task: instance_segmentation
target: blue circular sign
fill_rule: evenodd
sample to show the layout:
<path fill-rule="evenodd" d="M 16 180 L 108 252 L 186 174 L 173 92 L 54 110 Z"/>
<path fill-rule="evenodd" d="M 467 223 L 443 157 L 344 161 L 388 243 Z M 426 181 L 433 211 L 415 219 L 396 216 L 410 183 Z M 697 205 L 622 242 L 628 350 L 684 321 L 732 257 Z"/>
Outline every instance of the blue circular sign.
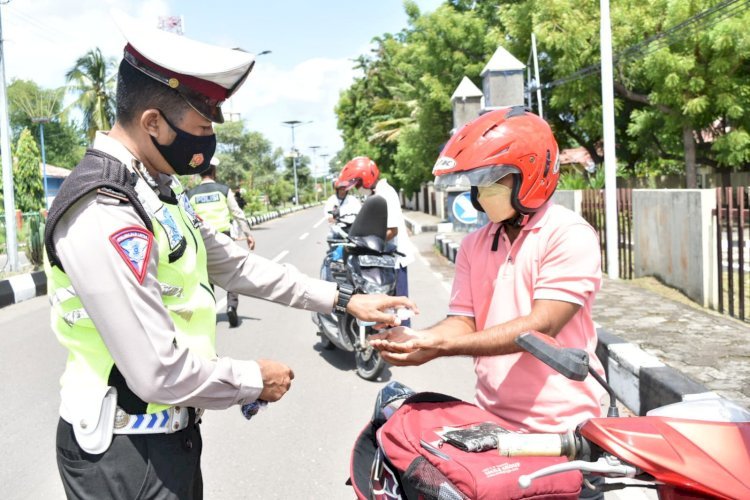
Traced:
<path fill-rule="evenodd" d="M 469 225 L 477 223 L 478 217 L 478 211 L 476 210 L 471 202 L 470 192 L 465 192 L 456 196 L 452 205 L 452 211 L 455 218 L 458 222 Z"/>

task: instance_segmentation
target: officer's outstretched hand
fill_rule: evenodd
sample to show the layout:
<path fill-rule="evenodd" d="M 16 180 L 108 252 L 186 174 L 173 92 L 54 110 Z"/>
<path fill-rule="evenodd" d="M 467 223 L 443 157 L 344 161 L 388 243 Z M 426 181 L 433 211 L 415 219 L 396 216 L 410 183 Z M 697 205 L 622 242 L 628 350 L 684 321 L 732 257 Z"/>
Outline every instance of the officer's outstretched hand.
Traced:
<path fill-rule="evenodd" d="M 255 248 L 255 241 L 252 235 L 248 235 L 246 239 L 247 241 L 248 249 L 250 250 L 254 250 Z"/>
<path fill-rule="evenodd" d="M 260 369 L 264 387 L 258 399 L 273 402 L 279 400 L 289 390 L 294 374 L 291 368 L 279 362 L 270 360 L 262 360 L 257 360 Z"/>
<path fill-rule="evenodd" d="M 406 297 L 396 297 L 383 294 L 376 294 L 372 295 L 362 294 L 354 294 L 349 302 L 347 306 L 347 312 L 359 319 L 366 322 L 375 322 L 377 327 L 381 325 L 396 326 L 400 325 L 401 321 L 395 311 L 402 308 L 409 309 L 413 314 L 417 314 L 418 310 L 416 304 Z"/>

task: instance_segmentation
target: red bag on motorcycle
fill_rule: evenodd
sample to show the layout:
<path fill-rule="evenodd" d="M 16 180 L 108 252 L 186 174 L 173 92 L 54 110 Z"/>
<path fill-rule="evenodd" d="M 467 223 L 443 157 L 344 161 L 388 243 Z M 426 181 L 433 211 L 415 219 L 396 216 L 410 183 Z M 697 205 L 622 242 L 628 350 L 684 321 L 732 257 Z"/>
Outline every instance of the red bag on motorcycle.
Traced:
<path fill-rule="evenodd" d="M 502 457 L 495 448 L 480 452 L 466 452 L 444 441 L 442 434 L 449 428 L 463 428 L 487 422 L 493 422 L 513 432 L 512 427 L 501 419 L 475 405 L 446 396 L 432 393 L 421 393 L 410 397 L 383 425 L 377 432 L 377 441 L 384 457 L 384 463 L 374 465 L 372 478 L 374 498 L 379 498 L 378 493 L 383 493 L 382 498 L 447 498 L 440 493 L 451 492 L 449 498 L 454 498 L 457 492 L 467 499 L 509 499 L 540 498 L 562 500 L 576 500 L 581 490 L 582 476 L 578 470 L 536 479 L 529 488 L 523 489 L 518 484 L 518 477 L 567 459 L 559 457 Z"/>

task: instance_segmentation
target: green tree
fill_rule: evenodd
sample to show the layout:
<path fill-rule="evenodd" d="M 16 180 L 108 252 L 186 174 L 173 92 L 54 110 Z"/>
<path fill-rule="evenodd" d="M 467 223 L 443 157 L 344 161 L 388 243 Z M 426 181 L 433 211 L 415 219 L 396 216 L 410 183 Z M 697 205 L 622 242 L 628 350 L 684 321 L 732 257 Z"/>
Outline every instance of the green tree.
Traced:
<path fill-rule="evenodd" d="M 43 123 L 44 131 L 45 153 L 47 163 L 53 165 L 66 168 L 71 168 L 75 166 L 83 155 L 85 150 L 86 138 L 84 134 L 72 124 L 68 122 L 66 114 L 62 109 L 62 96 L 65 88 L 55 89 L 44 89 L 38 86 L 35 82 L 27 80 L 14 80 L 8 87 L 9 116 L 12 134 L 12 141 L 16 142 L 23 129 L 29 129 L 41 149 L 40 124 L 40 119 L 47 120 Z"/>
<path fill-rule="evenodd" d="M 501 34 L 471 9 L 460 10 L 447 3 L 431 13 L 422 15 L 414 2 L 406 0 L 405 5 L 409 26 L 397 35 L 384 35 L 375 39 L 376 47 L 371 56 L 359 58 L 358 66 L 364 74 L 340 97 L 337 112 L 346 152 L 351 156 L 362 154 L 370 156 L 396 185 L 410 191 L 417 189 L 420 183 L 432 178 L 431 171 L 441 146 L 449 136 L 452 125 L 450 96 L 464 75 L 477 79 L 480 71 L 498 45 Z"/>
<path fill-rule="evenodd" d="M 45 206 L 43 183 L 40 168 L 41 157 L 33 137 L 29 129 L 24 129 L 20 135 L 14 153 L 14 166 L 13 170 L 15 202 L 16 208 L 24 212 L 37 211 Z"/>
<path fill-rule="evenodd" d="M 115 114 L 115 101 L 114 94 L 116 77 L 115 62 L 114 58 L 105 58 L 98 47 L 91 50 L 79 58 L 73 67 L 66 74 L 69 91 L 76 95 L 76 100 L 73 105 L 83 114 L 83 127 L 90 142 L 92 141 L 97 130 L 109 130 L 114 122 Z"/>
<path fill-rule="evenodd" d="M 215 127 L 217 138 L 217 155 L 221 162 L 217 174 L 220 181 L 229 185 L 234 189 L 241 187 L 248 189 L 264 188 L 267 183 L 262 180 L 275 171 L 277 162 L 281 154 L 281 150 L 274 150 L 270 141 L 257 131 L 247 131 L 243 122 L 236 121 L 222 124 Z M 260 178 L 262 185 L 257 185 Z"/>
<path fill-rule="evenodd" d="M 537 36 L 545 115 L 555 131 L 561 148 L 584 146 L 597 164 L 602 163 L 602 122 L 598 0 L 560 0 L 450 0 L 433 12 L 423 16 L 412 1 L 404 2 L 409 25 L 397 34 L 385 34 L 375 39 L 373 53 L 357 58 L 357 67 L 363 75 L 341 94 L 336 110 L 344 144 L 343 161 L 362 153 L 374 159 L 401 186 L 410 190 L 431 177 L 429 168 L 451 129 L 450 95 L 464 74 L 479 84 L 479 72 L 499 43 L 522 61 L 530 51 L 531 33 Z M 745 28 L 750 21 L 750 10 L 734 9 L 715 0 L 672 2 L 665 0 L 625 0 L 612 3 L 617 151 L 618 161 L 627 175 L 647 176 L 682 171 L 689 187 L 696 185 L 696 168 L 703 164 L 727 172 L 750 167 L 750 35 Z"/>
<path fill-rule="evenodd" d="M 615 69 L 617 157 L 629 172 L 639 175 L 683 171 L 688 188 L 696 186 L 696 167 L 701 164 L 725 169 L 745 168 L 748 162 L 748 71 L 748 36 L 745 27 L 750 19 L 750 13 L 741 8 L 722 19 L 721 9 L 700 19 L 695 17 L 718 3 L 712 0 L 681 2 L 627 0 L 612 4 L 613 45 L 616 58 Z M 601 124 L 600 75 L 596 69 L 599 59 L 598 1 L 586 0 L 582 3 L 569 0 L 531 0 L 508 4 L 490 0 L 500 7 L 501 17 L 514 53 L 528 54 L 530 33 L 534 32 L 538 38 L 543 82 L 565 82 L 545 91 L 545 117 L 551 121 L 563 145 L 583 145 L 597 162 L 601 162 Z M 653 43 L 642 43 L 650 37 L 655 37 Z"/>
<path fill-rule="evenodd" d="M 289 202 L 294 195 L 294 186 L 293 181 L 290 182 L 284 178 L 279 176 L 276 181 L 269 185 L 265 192 L 268 197 L 270 205 L 274 207 L 282 206 L 286 203 Z"/>

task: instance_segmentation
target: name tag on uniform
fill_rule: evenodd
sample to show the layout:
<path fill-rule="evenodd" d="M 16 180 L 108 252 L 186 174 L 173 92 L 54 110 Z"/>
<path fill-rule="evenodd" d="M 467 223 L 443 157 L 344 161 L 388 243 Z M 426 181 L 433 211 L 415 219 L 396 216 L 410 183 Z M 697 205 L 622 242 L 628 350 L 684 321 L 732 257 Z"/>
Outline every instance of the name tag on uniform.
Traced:
<path fill-rule="evenodd" d="M 205 194 L 201 194 L 197 195 L 193 198 L 194 203 L 199 204 L 216 202 L 220 202 L 220 197 L 219 193 L 209 193 Z"/>

